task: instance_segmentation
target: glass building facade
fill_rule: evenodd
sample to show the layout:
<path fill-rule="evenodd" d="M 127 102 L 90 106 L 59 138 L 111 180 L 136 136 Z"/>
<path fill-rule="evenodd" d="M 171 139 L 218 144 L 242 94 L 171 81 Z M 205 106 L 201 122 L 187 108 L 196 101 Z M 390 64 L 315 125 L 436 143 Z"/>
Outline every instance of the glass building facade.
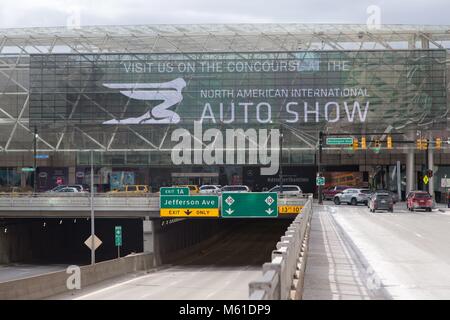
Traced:
<path fill-rule="evenodd" d="M 366 135 L 369 150 L 354 152 L 348 148 L 327 146 L 324 151 L 331 171 L 358 172 L 365 175 L 335 174 L 336 178 L 367 182 L 367 177 L 382 172 L 392 178 L 392 170 L 382 166 L 393 166 L 398 159 L 404 163 L 407 149 L 416 149 L 414 144 L 398 145 L 391 151 L 382 148 L 375 158 L 370 144 L 375 139 L 385 139 L 384 134 L 393 134 L 394 140 L 414 139 L 418 131 L 433 137 L 448 138 L 449 75 L 448 50 L 450 43 L 446 27 L 384 26 L 379 30 L 367 30 L 366 26 L 345 26 L 267 25 L 135 26 L 83 27 L 80 31 L 57 28 L 38 30 L 7 30 L 0 34 L 0 156 L 5 184 L 29 184 L 35 176 L 20 171 L 21 167 L 33 166 L 33 149 L 49 156 L 47 160 L 38 160 L 38 185 L 48 189 L 54 181 L 82 182 L 87 177 L 91 161 L 89 151 L 93 150 L 98 184 L 106 184 L 112 173 L 128 177 L 127 172 L 134 171 L 134 182 L 157 186 L 164 183 L 183 182 L 187 175 L 210 177 L 210 182 L 218 183 L 220 175 L 228 175 L 228 182 L 257 182 L 256 170 L 250 165 L 218 166 L 173 166 L 171 152 L 176 142 L 171 139 L 173 132 L 181 127 L 192 133 L 194 121 L 201 121 L 204 129 L 279 129 L 283 131 L 283 150 L 281 158 L 289 183 L 304 183 L 305 176 L 312 183 L 317 161 L 317 141 L 319 131 L 355 137 Z M 446 144 L 435 159 L 439 164 L 449 164 Z M 417 164 L 425 162 L 423 154 L 415 150 Z M 277 183 L 274 175 L 269 182 Z M 424 31 L 428 38 L 421 37 Z"/>

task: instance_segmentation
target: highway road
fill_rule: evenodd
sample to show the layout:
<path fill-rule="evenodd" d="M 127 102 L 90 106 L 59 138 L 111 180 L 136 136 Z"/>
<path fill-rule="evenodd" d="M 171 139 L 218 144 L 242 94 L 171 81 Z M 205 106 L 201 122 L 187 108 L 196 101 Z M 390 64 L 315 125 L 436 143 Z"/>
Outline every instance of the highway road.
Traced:
<path fill-rule="evenodd" d="M 284 233 L 291 221 L 287 220 L 274 220 L 268 219 L 262 220 L 248 219 L 241 222 L 227 235 L 223 237 L 217 242 L 202 249 L 196 255 L 168 266 L 164 266 L 159 270 L 150 274 L 129 276 L 89 288 L 82 289 L 71 294 L 65 294 L 53 297 L 51 299 L 138 299 L 161 299 L 192 299 L 207 300 L 248 299 L 248 283 L 261 276 L 262 264 L 270 260 L 271 251 L 275 249 L 276 243 Z"/>
<path fill-rule="evenodd" d="M 422 211 L 412 213 L 406 210 L 404 202 L 396 205 L 393 213 L 382 212 L 372 213 L 364 206 L 355 207 L 346 205 L 336 206 L 329 204 L 325 206 L 327 211 L 342 229 L 348 238 L 364 257 L 381 281 L 382 285 L 393 299 L 450 299 L 450 211 L 442 212 L 436 209 L 431 213 Z"/>

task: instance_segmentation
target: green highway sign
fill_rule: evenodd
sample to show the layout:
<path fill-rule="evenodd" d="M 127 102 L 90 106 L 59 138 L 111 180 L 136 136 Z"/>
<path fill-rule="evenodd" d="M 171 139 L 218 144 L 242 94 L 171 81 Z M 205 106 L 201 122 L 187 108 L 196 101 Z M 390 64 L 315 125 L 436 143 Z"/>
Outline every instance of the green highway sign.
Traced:
<path fill-rule="evenodd" d="M 122 227 L 120 226 L 115 226 L 115 246 L 122 246 Z"/>
<path fill-rule="evenodd" d="M 316 186 L 324 186 L 325 184 L 325 177 L 316 177 Z"/>
<path fill-rule="evenodd" d="M 189 193 L 189 188 L 187 187 L 161 187 L 160 190 L 160 195 L 172 195 L 187 196 L 191 193 Z"/>
<path fill-rule="evenodd" d="M 278 197 L 276 192 L 259 192 L 231 193 L 224 192 L 222 193 L 221 210 L 221 216 L 224 218 L 238 218 L 255 217 L 259 218 L 264 217 L 268 218 L 273 217 L 278 217 Z"/>
<path fill-rule="evenodd" d="M 25 172 L 34 172 L 34 168 L 32 167 L 25 167 L 20 169 L 22 170 L 20 171 Z"/>
<path fill-rule="evenodd" d="M 352 145 L 353 143 L 353 138 L 349 137 L 340 137 L 336 138 L 329 137 L 331 138 L 326 138 L 326 144 L 329 145 Z"/>
<path fill-rule="evenodd" d="M 163 217 L 219 217 L 219 200 L 217 195 L 182 196 L 162 195 L 160 197 L 160 216 Z"/>

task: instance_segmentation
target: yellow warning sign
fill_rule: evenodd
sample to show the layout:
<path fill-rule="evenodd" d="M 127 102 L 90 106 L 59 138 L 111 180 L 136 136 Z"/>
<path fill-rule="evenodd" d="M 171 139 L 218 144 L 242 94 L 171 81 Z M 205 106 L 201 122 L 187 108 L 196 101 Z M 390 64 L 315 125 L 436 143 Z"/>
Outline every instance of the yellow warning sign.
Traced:
<path fill-rule="evenodd" d="M 160 216 L 163 217 L 219 217 L 219 209 L 217 208 L 161 208 L 160 211 Z"/>
<path fill-rule="evenodd" d="M 304 207 L 302 206 L 290 206 L 287 205 L 283 206 L 279 206 L 278 209 L 278 213 L 281 214 L 300 214 L 301 210 Z"/>
<path fill-rule="evenodd" d="M 423 181 L 425 185 L 428 184 L 429 180 L 428 176 L 426 174 L 423 178 Z"/>

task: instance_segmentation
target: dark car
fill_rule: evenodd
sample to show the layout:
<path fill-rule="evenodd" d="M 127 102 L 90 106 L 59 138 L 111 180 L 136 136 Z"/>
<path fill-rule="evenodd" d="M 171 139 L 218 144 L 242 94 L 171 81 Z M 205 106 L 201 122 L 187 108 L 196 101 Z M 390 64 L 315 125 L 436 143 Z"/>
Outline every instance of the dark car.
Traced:
<path fill-rule="evenodd" d="M 414 211 L 417 209 L 424 209 L 427 211 L 431 212 L 433 205 L 433 199 L 431 195 L 427 192 L 423 191 L 411 191 L 407 196 L 406 201 L 407 205 L 407 209 L 410 211 Z"/>
<path fill-rule="evenodd" d="M 388 193 L 392 198 L 395 205 L 399 200 L 398 194 L 395 192 L 388 190 L 381 189 L 377 189 L 377 190 L 371 192 L 371 194 L 369 196 L 369 200 L 370 202 L 370 198 L 377 193 Z M 368 201 L 367 206 L 369 206 L 369 202 Z"/>
<path fill-rule="evenodd" d="M 394 201 L 392 196 L 390 193 L 386 192 L 377 192 L 373 193 L 369 201 L 368 207 L 369 205 L 370 212 L 374 212 L 377 210 L 386 210 L 390 212 L 393 212 Z"/>
<path fill-rule="evenodd" d="M 326 200 L 330 200 L 334 199 L 335 195 L 342 192 L 347 189 L 352 187 L 346 186 L 335 186 L 331 187 L 322 191 L 323 199 Z"/>

